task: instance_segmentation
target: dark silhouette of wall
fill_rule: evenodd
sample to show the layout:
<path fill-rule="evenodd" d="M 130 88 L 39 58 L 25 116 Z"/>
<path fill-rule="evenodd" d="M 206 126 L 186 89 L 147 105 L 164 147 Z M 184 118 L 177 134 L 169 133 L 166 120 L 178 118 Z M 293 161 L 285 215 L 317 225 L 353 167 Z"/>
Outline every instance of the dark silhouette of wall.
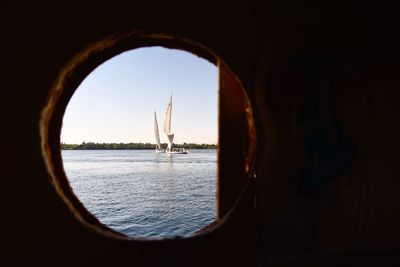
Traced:
<path fill-rule="evenodd" d="M 398 167 L 399 157 L 399 108 L 400 36 L 396 10 L 383 1 L 372 4 L 353 1 L 341 4 L 336 1 L 212 1 L 181 2 L 177 1 L 117 1 L 110 2 L 92 1 L 66 1 L 49 3 L 4 1 L 0 4 L 1 54 L 0 70 L 2 159 L 0 194 L 0 260 L 2 266 L 30 264 L 66 266 L 257 266 L 398 266 L 400 243 L 400 183 Z M 153 242 L 117 240 L 91 231 L 75 219 L 53 188 L 42 156 L 39 129 L 40 115 L 50 90 L 60 71 L 75 55 L 91 44 L 114 34 L 137 29 L 149 33 L 165 33 L 195 40 L 219 55 L 241 80 L 252 104 L 258 136 L 254 196 L 250 189 L 233 216 L 221 227 L 209 234 L 190 239 Z"/>

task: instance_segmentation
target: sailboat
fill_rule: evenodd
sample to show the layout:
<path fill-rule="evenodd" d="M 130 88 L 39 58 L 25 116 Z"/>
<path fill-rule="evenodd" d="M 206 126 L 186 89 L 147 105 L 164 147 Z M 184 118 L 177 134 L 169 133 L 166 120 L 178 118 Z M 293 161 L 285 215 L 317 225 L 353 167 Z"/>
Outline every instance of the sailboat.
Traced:
<path fill-rule="evenodd" d="M 165 151 L 165 149 L 162 149 L 160 141 L 160 137 L 159 133 L 158 124 L 157 120 L 156 111 L 154 111 L 154 123 L 155 137 L 157 142 L 155 151 L 158 153 L 164 153 Z"/>
<path fill-rule="evenodd" d="M 173 148 L 173 141 L 174 135 L 171 131 L 171 127 L 172 109 L 172 93 L 167 107 L 165 120 L 164 125 L 164 133 L 165 133 L 167 137 L 168 145 L 166 149 L 165 150 L 166 153 L 171 154 L 188 154 L 188 151 L 185 150 L 185 148 Z"/>

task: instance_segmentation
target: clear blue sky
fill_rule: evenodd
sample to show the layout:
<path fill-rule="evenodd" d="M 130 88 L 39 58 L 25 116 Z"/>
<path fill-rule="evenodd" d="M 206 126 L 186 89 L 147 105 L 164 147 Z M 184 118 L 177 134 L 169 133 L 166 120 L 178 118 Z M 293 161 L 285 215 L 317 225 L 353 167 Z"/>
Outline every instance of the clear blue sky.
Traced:
<path fill-rule="evenodd" d="M 156 109 L 161 138 L 161 142 L 166 142 L 166 138 L 162 131 L 163 127 L 166 108 L 172 91 L 173 94 L 172 130 L 175 134 L 174 143 L 217 143 L 218 99 L 218 70 L 215 65 L 193 54 L 180 50 L 157 47 L 148 47 L 128 51 L 115 56 L 98 67 L 83 80 L 68 104 L 64 118 L 61 137 L 61 142 L 73 144 L 79 144 L 83 142 L 146 142 L 155 143 L 153 124 L 154 111 Z"/>

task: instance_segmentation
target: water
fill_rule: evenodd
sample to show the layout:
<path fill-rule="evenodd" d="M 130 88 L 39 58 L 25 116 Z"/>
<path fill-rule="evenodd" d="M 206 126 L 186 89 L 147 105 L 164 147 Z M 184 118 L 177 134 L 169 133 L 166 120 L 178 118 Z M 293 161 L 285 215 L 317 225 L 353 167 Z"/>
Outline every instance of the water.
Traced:
<path fill-rule="evenodd" d="M 216 219 L 216 150 L 198 150 L 192 149 L 189 154 L 178 154 L 172 155 L 162 153 L 158 154 L 151 150 L 66 150 L 62 151 L 65 172 L 75 193 L 87 209 L 104 224 L 113 229 L 129 236 L 159 238 L 182 236 L 186 236 L 206 226 Z"/>

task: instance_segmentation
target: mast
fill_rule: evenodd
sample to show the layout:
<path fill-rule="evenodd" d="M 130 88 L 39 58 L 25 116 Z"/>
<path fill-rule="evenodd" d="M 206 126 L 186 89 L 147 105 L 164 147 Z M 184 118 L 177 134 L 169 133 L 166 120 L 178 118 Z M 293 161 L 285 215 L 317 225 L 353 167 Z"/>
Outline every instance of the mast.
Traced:
<path fill-rule="evenodd" d="M 154 124 L 155 136 L 157 143 L 157 149 L 160 149 L 161 147 L 159 132 L 157 119 L 156 112 L 155 110 L 154 113 Z"/>
<path fill-rule="evenodd" d="M 174 135 L 175 134 L 171 133 L 171 126 L 172 108 L 172 93 L 167 107 L 165 120 L 164 125 L 164 132 L 167 136 L 168 140 L 168 148 L 166 149 L 171 150 L 172 148 L 172 147 Z"/>

